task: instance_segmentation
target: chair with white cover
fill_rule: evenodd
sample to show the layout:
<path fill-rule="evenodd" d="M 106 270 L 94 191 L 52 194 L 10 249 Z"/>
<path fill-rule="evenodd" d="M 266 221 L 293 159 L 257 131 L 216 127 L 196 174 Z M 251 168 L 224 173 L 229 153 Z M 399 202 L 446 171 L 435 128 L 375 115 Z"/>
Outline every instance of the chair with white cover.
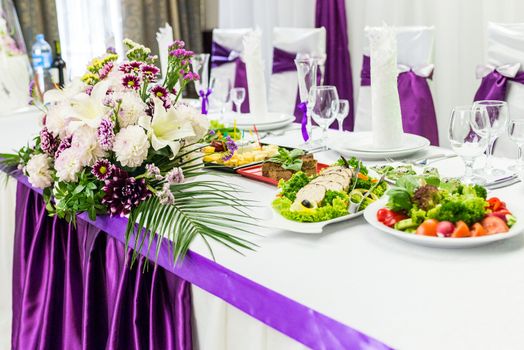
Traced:
<path fill-rule="evenodd" d="M 509 111 L 509 115 L 511 119 L 520 119 L 524 118 L 524 23 L 503 24 L 489 22 L 487 29 L 487 37 L 486 64 L 477 66 L 477 78 L 482 79 L 481 83 L 475 95 L 474 100 L 503 100 L 508 103 Z M 516 147 L 505 134 L 498 139 L 495 148 L 495 154 L 513 158 L 516 154 Z"/>
<path fill-rule="evenodd" d="M 246 90 L 246 96 L 241 108 L 243 113 L 249 112 L 249 104 L 246 68 L 240 57 L 243 50 L 243 37 L 253 30 L 250 28 L 236 28 L 234 29 L 214 29 L 213 32 L 211 60 L 211 79 L 222 80 L 229 80 L 231 87 L 244 87 Z"/>
<path fill-rule="evenodd" d="M 273 56 L 272 73 L 270 81 L 269 98 L 269 110 L 272 112 L 278 112 L 290 115 L 294 114 L 296 110 L 298 98 L 298 79 L 294 60 L 297 54 L 307 54 L 312 57 L 325 57 L 326 51 L 326 30 L 323 28 L 273 28 Z M 302 114 L 297 112 L 297 118 L 302 118 Z"/>
<path fill-rule="evenodd" d="M 432 145 L 438 145 L 438 130 L 434 105 L 429 85 L 427 79 L 431 79 L 434 67 L 433 63 L 434 27 L 418 26 L 411 27 L 397 27 L 397 59 L 399 72 L 398 85 L 404 132 L 421 135 L 429 139 Z M 366 34 L 363 52 L 363 64 L 361 72 L 361 83 L 358 100 L 355 124 L 355 131 L 371 131 L 371 89 L 369 46 Z"/>

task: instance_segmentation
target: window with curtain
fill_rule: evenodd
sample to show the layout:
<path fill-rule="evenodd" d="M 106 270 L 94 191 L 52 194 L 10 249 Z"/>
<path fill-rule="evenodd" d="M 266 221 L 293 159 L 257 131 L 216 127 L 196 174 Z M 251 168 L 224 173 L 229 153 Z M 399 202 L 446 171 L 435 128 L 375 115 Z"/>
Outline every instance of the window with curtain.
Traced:
<path fill-rule="evenodd" d="M 68 72 L 70 77 L 81 76 L 85 71 L 85 66 L 92 58 L 103 54 L 108 47 L 114 47 L 120 55 L 123 51 L 122 44 L 122 18 L 120 5 L 120 1 L 94 0 L 84 1 L 56 0 L 56 7 L 58 24 L 62 49 L 62 55 L 68 66 Z"/>

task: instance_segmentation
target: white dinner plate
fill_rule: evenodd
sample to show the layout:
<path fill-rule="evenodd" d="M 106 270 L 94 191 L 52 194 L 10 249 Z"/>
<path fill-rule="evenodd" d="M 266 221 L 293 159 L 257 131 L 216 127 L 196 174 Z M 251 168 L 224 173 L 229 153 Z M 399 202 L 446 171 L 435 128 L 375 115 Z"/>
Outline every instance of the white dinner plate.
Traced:
<path fill-rule="evenodd" d="M 371 132 L 352 132 L 333 136 L 328 139 L 328 146 L 329 148 L 346 157 L 354 156 L 358 158 L 372 160 L 382 160 L 385 158 L 398 158 L 405 157 L 417 152 L 424 150 L 429 147 L 430 141 L 423 137 L 411 134 L 404 134 L 403 139 L 406 139 L 402 146 L 388 150 L 381 150 L 371 147 Z M 362 147 L 366 145 L 370 148 L 366 150 Z"/>
<path fill-rule="evenodd" d="M 386 234 L 392 235 L 407 242 L 429 247 L 446 248 L 468 248 L 480 246 L 499 241 L 511 238 L 522 233 L 524 227 L 524 223 L 521 217 L 517 216 L 517 222 L 508 232 L 478 237 L 453 238 L 425 236 L 407 233 L 402 231 L 396 230 L 385 225 L 377 220 L 376 214 L 379 209 L 385 207 L 387 200 L 387 195 L 385 197 L 369 205 L 364 211 L 364 217 L 369 224 Z"/>
<path fill-rule="evenodd" d="M 238 114 L 231 112 L 223 115 L 221 119 L 227 126 L 232 127 L 236 123 L 236 127 L 241 130 L 252 130 L 254 125 L 256 125 L 258 131 L 268 131 L 282 128 L 294 122 L 295 118 L 294 116 L 280 113 L 268 113 L 263 119 L 250 114 Z M 218 115 L 209 115 L 209 119 L 218 119 Z"/>
<path fill-rule="evenodd" d="M 364 211 L 359 212 L 354 214 L 350 214 L 332 219 L 320 222 L 309 223 L 292 221 L 285 218 L 279 214 L 276 210 L 272 209 L 273 218 L 260 224 L 263 227 L 305 234 L 321 234 L 325 226 L 335 223 L 353 219 L 361 216 Z"/>

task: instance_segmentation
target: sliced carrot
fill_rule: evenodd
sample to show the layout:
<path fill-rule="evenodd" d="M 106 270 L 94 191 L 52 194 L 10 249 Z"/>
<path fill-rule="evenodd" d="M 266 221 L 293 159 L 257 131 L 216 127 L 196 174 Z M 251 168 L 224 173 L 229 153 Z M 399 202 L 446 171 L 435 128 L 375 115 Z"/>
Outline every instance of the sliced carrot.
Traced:
<path fill-rule="evenodd" d="M 500 218 L 496 216 L 486 216 L 482 221 L 482 225 L 484 229 L 485 229 L 488 235 L 490 234 L 503 233 L 509 231 L 509 229 L 506 223 Z"/>
<path fill-rule="evenodd" d="M 362 180 L 368 180 L 368 176 L 359 172 L 357 175 L 358 178 Z"/>
<path fill-rule="evenodd" d="M 467 224 L 462 221 L 460 221 L 456 223 L 456 225 L 455 229 L 452 234 L 451 237 L 455 238 L 459 238 L 470 237 L 471 235 L 471 233 L 467 225 Z"/>
<path fill-rule="evenodd" d="M 484 228 L 480 223 L 475 223 L 472 228 L 471 231 L 472 238 L 473 237 L 478 237 L 487 235 L 487 231 Z"/>

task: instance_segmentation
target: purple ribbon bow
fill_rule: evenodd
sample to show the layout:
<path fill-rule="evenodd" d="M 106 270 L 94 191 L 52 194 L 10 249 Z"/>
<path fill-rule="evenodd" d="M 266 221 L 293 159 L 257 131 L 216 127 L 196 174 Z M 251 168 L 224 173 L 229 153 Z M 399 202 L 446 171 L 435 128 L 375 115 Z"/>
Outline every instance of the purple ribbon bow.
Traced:
<path fill-rule="evenodd" d="M 403 130 L 407 133 L 423 136 L 430 140 L 431 144 L 438 146 L 438 130 L 435 109 L 430 89 L 428 84 L 427 79 L 432 77 L 430 72 L 424 76 L 419 75 L 411 69 L 401 72 L 398 76 L 398 91 L 402 116 Z M 361 86 L 371 86 L 370 61 L 370 57 L 364 54 L 361 75 Z"/>
<path fill-rule="evenodd" d="M 241 110 L 242 113 L 249 113 L 249 94 L 247 80 L 246 66 L 244 62 L 240 59 L 240 53 L 225 47 L 213 41 L 212 44 L 212 50 L 211 61 L 212 67 L 218 67 L 224 64 L 229 63 L 236 63 L 235 76 L 234 87 L 242 87 L 245 89 L 246 93 L 245 101 L 242 105 Z"/>
<path fill-rule="evenodd" d="M 209 88 L 205 90 L 203 89 L 199 90 L 199 96 L 202 98 L 201 113 L 207 115 L 208 113 L 209 100 L 209 96 L 212 92 L 212 90 L 213 89 Z"/>
<path fill-rule="evenodd" d="M 300 102 L 297 107 L 298 110 L 302 113 L 301 126 L 301 130 L 304 141 L 308 141 L 309 137 L 308 131 L 307 128 L 307 102 Z"/>
<path fill-rule="evenodd" d="M 495 69 L 483 77 L 480 85 L 474 97 L 474 101 L 485 100 L 498 100 L 503 101 L 506 99 L 507 89 L 507 82 L 512 81 L 524 84 L 524 71 L 517 72 L 514 77 L 508 76 L 502 74 L 496 69 Z"/>

